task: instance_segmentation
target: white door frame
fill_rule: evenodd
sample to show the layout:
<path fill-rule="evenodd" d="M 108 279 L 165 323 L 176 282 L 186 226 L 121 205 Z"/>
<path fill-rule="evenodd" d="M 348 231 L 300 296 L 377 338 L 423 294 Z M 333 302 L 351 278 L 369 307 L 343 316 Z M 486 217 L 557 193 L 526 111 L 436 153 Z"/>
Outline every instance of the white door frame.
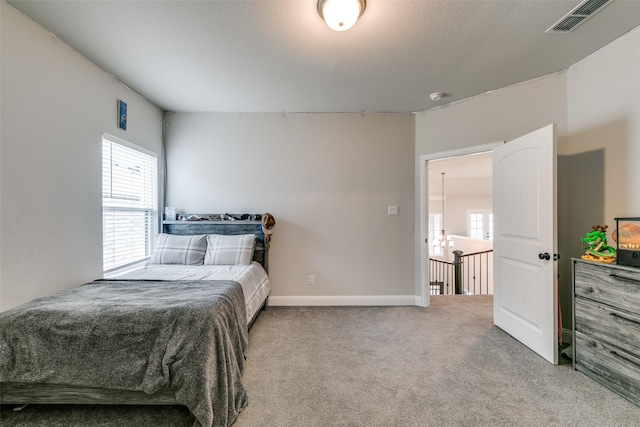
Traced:
<path fill-rule="evenodd" d="M 497 142 L 463 148 L 437 153 L 421 155 L 419 160 L 420 170 L 420 194 L 419 198 L 420 208 L 420 219 L 418 240 L 420 248 L 420 293 L 416 299 L 416 305 L 426 307 L 430 305 L 428 268 L 427 257 L 428 253 L 426 249 L 425 239 L 429 236 L 425 226 L 428 222 L 428 205 L 427 201 L 428 179 L 428 161 L 437 160 L 492 151 L 494 147 L 504 144 L 505 141 Z"/>

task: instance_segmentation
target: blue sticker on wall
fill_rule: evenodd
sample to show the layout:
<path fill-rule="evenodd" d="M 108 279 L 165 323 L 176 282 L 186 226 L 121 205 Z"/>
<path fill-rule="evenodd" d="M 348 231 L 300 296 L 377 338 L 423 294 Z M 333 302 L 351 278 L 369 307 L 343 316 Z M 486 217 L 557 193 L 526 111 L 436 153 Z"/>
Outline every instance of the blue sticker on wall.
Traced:
<path fill-rule="evenodd" d="M 118 100 L 118 127 L 121 129 L 126 130 L 127 128 L 127 105 L 124 101 L 120 100 Z"/>

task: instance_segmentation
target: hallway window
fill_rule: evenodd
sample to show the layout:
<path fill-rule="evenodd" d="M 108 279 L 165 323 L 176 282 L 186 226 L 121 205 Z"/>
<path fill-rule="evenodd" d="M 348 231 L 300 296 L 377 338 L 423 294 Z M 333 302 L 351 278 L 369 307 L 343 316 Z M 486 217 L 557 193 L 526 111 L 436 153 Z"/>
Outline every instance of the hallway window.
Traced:
<path fill-rule="evenodd" d="M 467 214 L 468 220 L 468 236 L 472 238 L 487 240 L 493 240 L 493 214 L 491 210 L 469 210 Z"/>
<path fill-rule="evenodd" d="M 428 238 L 429 254 L 431 256 L 439 256 L 443 255 L 443 247 L 439 245 L 433 245 L 441 237 L 442 229 L 442 214 L 429 214 Z"/>

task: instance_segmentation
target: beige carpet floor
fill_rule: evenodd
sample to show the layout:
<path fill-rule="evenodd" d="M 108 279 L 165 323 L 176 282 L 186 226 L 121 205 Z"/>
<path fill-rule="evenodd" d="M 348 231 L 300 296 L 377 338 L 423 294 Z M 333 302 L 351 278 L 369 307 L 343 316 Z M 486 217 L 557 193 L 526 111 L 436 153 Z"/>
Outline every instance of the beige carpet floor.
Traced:
<path fill-rule="evenodd" d="M 261 314 L 251 330 L 246 370 L 243 379 L 249 394 L 249 405 L 240 415 L 234 427 L 260 426 L 599 426 L 640 426 L 640 408 L 572 369 L 570 364 L 553 366 L 492 324 L 492 300 L 490 296 L 437 296 L 429 308 L 407 307 L 272 307 Z M 17 412 L 4 405 L 0 413 L 2 426 L 190 426 L 193 420 L 186 409 L 176 407 L 31 406 Z"/>

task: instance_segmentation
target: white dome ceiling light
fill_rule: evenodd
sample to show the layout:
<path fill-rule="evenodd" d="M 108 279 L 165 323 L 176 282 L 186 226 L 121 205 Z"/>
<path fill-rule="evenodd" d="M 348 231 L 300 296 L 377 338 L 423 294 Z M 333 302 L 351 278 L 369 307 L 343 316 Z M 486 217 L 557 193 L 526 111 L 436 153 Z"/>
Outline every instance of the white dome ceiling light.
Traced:
<path fill-rule="evenodd" d="M 366 0 L 318 0 L 317 8 L 320 15 L 331 29 L 337 31 L 344 31 L 349 29 L 356 23 L 358 19 L 363 13 L 366 6 Z"/>

